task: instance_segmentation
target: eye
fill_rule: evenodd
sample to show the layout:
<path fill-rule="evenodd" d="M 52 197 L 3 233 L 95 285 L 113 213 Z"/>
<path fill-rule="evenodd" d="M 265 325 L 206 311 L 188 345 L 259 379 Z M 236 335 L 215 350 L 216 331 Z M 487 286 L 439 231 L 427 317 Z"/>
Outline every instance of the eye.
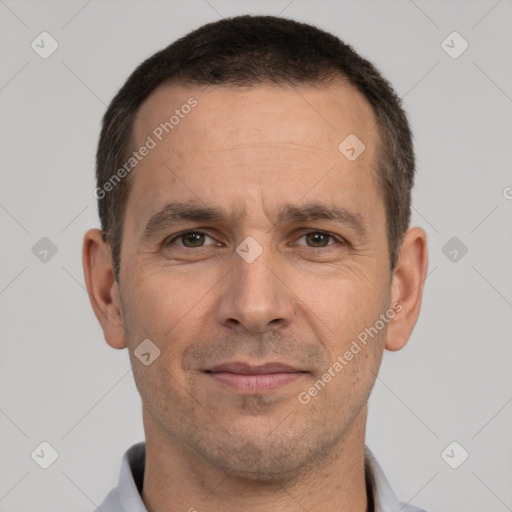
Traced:
<path fill-rule="evenodd" d="M 335 243 L 340 243 L 334 236 L 324 232 L 318 231 L 311 231 L 302 236 L 299 240 L 305 239 L 307 243 L 297 243 L 297 245 L 306 245 L 313 248 L 322 248 Z M 332 240 L 334 243 L 328 243 Z"/>
<path fill-rule="evenodd" d="M 183 232 L 173 236 L 165 241 L 163 245 L 177 245 L 181 247 L 190 249 L 203 247 L 209 245 L 218 245 L 214 239 L 202 231 L 192 230 L 191 231 Z M 341 243 L 335 236 L 325 232 L 319 231 L 312 231 L 305 234 L 299 238 L 296 244 L 313 248 L 322 248 Z M 304 243 L 300 241 L 304 239 Z"/>
<path fill-rule="evenodd" d="M 215 243 L 213 239 L 205 233 L 201 231 L 187 231 L 179 234 L 169 239 L 165 243 L 165 245 L 170 245 L 175 244 L 182 247 L 189 248 L 199 248 L 205 245 L 213 245 L 211 243 L 207 244 L 204 242 L 208 239 Z M 178 241 L 181 243 L 177 243 Z"/>

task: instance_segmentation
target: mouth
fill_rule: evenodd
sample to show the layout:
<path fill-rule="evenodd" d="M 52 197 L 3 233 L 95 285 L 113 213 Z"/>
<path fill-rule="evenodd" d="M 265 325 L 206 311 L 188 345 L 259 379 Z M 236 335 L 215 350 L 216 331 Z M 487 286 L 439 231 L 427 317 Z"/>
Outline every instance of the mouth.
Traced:
<path fill-rule="evenodd" d="M 240 362 L 233 362 L 217 365 L 204 372 L 216 383 L 234 390 L 250 394 L 255 394 L 267 392 L 278 389 L 299 379 L 309 372 L 307 372 L 282 363 L 272 362 L 261 365 L 252 365 Z"/>

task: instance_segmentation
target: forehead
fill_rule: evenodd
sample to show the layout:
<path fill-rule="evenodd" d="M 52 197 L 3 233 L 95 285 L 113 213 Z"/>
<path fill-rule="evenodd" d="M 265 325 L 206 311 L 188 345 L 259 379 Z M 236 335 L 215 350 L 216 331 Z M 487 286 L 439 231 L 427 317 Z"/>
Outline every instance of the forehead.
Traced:
<path fill-rule="evenodd" d="M 299 146 L 329 150 L 352 130 L 365 137 L 372 137 L 376 135 L 373 109 L 363 95 L 347 82 L 338 81 L 330 85 L 287 86 L 265 85 L 246 87 L 225 86 L 185 87 L 178 84 L 160 86 L 143 102 L 137 113 L 133 131 L 136 141 L 140 141 L 153 132 L 163 123 L 170 120 L 172 125 L 167 141 L 186 150 L 192 147 L 199 151 L 213 149 L 229 149 L 228 142 L 235 143 L 265 142 L 278 144 L 294 142 Z M 189 128 L 201 137 L 200 146 L 197 140 L 189 140 Z M 189 108 L 192 98 L 197 102 L 197 106 Z M 226 135 L 230 135 L 230 139 L 226 140 Z"/>
<path fill-rule="evenodd" d="M 133 172 L 127 214 L 133 205 L 138 211 L 133 220 L 138 224 L 172 199 L 189 200 L 196 202 L 232 204 L 239 210 L 242 202 L 296 202 L 307 195 L 308 200 L 319 194 L 331 196 L 327 200 L 357 203 L 363 209 L 375 203 L 377 194 L 371 175 L 379 140 L 373 110 L 364 97 L 350 85 L 341 82 L 327 86 L 283 86 L 265 85 L 249 87 L 184 87 L 178 84 L 159 86 L 141 106 L 136 117 L 133 132 L 135 150 L 151 139 L 155 144 Z M 353 162 L 339 150 L 339 146 L 345 141 L 362 141 L 366 150 Z M 353 196 L 357 190 L 360 197 Z"/>

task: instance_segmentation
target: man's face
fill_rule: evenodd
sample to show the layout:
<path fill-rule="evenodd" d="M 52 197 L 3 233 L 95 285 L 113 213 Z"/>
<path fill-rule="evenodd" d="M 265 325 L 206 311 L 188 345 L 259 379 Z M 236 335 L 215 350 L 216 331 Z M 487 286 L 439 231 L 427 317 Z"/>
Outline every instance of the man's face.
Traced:
<path fill-rule="evenodd" d="M 373 325 L 389 307 L 390 279 L 384 200 L 372 177 L 378 139 L 373 111 L 364 98 L 350 86 L 315 87 L 186 88 L 170 85 L 158 88 L 139 109 L 134 129 L 136 149 L 151 136 L 157 144 L 134 171 L 124 224 L 119 288 L 127 341 L 136 383 L 145 407 L 145 425 L 220 469 L 256 477 L 292 473 L 327 452 L 363 414 L 380 363 L 385 341 L 385 327 L 347 363 L 305 404 L 305 394 L 351 347 L 358 334 Z M 160 142 L 152 133 L 193 95 L 198 103 Z M 224 217 L 190 215 L 183 219 L 162 215 L 154 222 L 156 213 L 173 204 L 167 211 L 176 213 L 180 206 L 218 210 Z M 147 367 L 133 355 L 135 348 L 148 338 L 161 350 L 159 357 Z M 351 133 L 365 144 L 365 151 L 352 162 L 337 147 Z M 267 375 L 240 375 L 269 363 L 287 365 L 296 371 L 285 372 L 279 367 L 259 369 Z M 320 210 L 345 209 L 344 217 L 325 219 Z"/>

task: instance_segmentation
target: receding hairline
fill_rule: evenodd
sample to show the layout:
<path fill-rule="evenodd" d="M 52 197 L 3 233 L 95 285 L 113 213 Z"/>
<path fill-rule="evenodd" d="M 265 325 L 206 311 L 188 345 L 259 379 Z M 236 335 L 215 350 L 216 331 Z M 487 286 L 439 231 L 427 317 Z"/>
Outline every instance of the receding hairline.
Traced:
<path fill-rule="evenodd" d="M 378 172 L 374 172 L 379 190 L 384 190 L 388 233 L 392 269 L 396 261 L 397 249 L 410 219 L 410 193 L 414 180 L 415 162 L 410 128 L 400 100 L 390 83 L 373 64 L 337 36 L 313 25 L 280 17 L 245 15 L 206 24 L 192 31 L 147 59 L 135 69 L 112 101 L 103 119 L 103 126 L 97 153 L 97 181 L 104 180 L 109 168 L 119 165 L 130 149 L 135 147 L 133 133 L 136 119 L 142 105 L 159 87 L 175 82 L 187 87 L 192 85 L 199 88 L 240 86 L 253 87 L 265 83 L 290 84 L 316 88 L 330 81 L 343 79 L 364 96 L 377 120 L 376 154 L 370 163 Z M 110 195 L 104 203 L 97 201 L 103 231 L 108 236 L 113 235 L 115 269 L 119 271 L 121 233 L 129 181 L 132 177 L 128 175 L 122 186 Z"/>
<path fill-rule="evenodd" d="M 376 129 L 377 133 L 373 157 L 369 163 L 370 171 L 378 192 L 384 200 L 384 191 L 377 175 L 381 172 L 379 159 L 385 154 L 384 142 L 375 109 L 366 96 L 344 76 L 337 71 L 337 75 L 329 79 L 312 80 L 308 82 L 295 83 L 286 81 L 280 82 L 265 80 L 260 83 L 250 84 L 244 86 L 232 84 L 205 84 L 187 81 L 174 77 L 166 80 L 154 88 L 134 112 L 130 127 L 129 136 L 126 141 L 125 159 L 129 158 L 130 154 L 142 145 L 148 133 L 138 134 L 144 138 L 140 140 L 136 140 L 136 126 L 141 123 L 140 112 L 159 92 L 177 90 L 188 92 L 193 96 L 194 92 L 199 92 L 221 90 L 231 90 L 236 93 L 241 90 L 251 91 L 249 90 L 265 87 L 274 88 L 282 91 L 287 89 L 297 95 L 297 89 L 308 90 L 334 89 L 339 86 L 346 88 L 358 97 L 368 109 L 371 114 L 373 124 L 369 131 Z M 126 194 L 125 208 L 121 220 L 121 231 L 124 231 L 126 209 L 133 184 L 135 171 L 126 176 Z M 178 108 L 180 104 L 179 100 L 172 108 Z M 304 105 L 307 109 L 307 100 Z"/>
<path fill-rule="evenodd" d="M 306 90 L 315 90 L 328 89 L 335 90 L 336 87 L 340 86 L 349 90 L 351 94 L 355 94 L 367 109 L 371 117 L 370 121 L 371 126 L 366 133 L 376 130 L 374 153 L 369 163 L 369 169 L 379 192 L 381 188 L 379 178 L 376 174 L 380 172 L 379 162 L 381 155 L 385 154 L 384 143 L 375 109 L 363 93 L 343 76 L 338 76 L 330 80 L 301 83 L 293 85 L 288 83 L 278 83 L 271 81 L 265 81 L 261 83 L 244 86 L 229 84 L 204 84 L 188 83 L 174 77 L 157 86 L 145 99 L 139 106 L 135 112 L 132 120 L 126 146 L 125 159 L 129 158 L 131 153 L 143 144 L 149 132 L 141 130 L 136 134 L 136 128 L 141 124 L 140 112 L 158 92 L 177 90 L 184 93 L 190 93 L 191 97 L 198 92 L 221 90 L 230 90 L 235 93 L 241 90 L 249 91 L 255 89 L 266 87 L 301 95 L 297 89 Z M 127 175 L 127 193 L 125 207 L 128 202 L 136 171 Z M 185 102 L 189 96 L 184 94 L 182 99 L 176 102 L 169 111 L 180 106 L 181 102 Z M 303 97 L 305 108 L 312 108 Z M 347 134 L 340 135 L 339 144 Z M 121 220 L 124 225 L 125 209 Z M 321 113 L 314 114 L 318 116 L 321 121 Z M 151 131 L 151 127 L 144 128 Z"/>
<path fill-rule="evenodd" d="M 368 131 L 377 130 L 375 153 L 380 153 L 379 148 L 384 142 L 380 128 L 376 110 L 366 96 L 347 78 L 335 69 L 332 77 L 326 79 L 313 80 L 306 82 L 263 80 L 259 83 L 252 83 L 245 85 L 240 85 L 228 83 L 214 84 L 206 84 L 183 80 L 177 77 L 166 80 L 154 88 L 151 92 L 141 103 L 134 112 L 125 146 L 124 159 L 128 159 L 131 153 L 141 146 L 149 133 L 141 129 L 137 130 L 142 121 L 140 116 L 141 112 L 156 95 L 165 91 L 170 92 L 174 89 L 179 94 L 183 92 L 183 98 L 175 103 L 168 111 L 177 108 L 191 96 L 198 93 L 212 91 L 227 90 L 236 93 L 242 91 L 249 91 L 262 88 L 268 88 L 292 93 L 302 96 L 305 108 L 310 108 L 329 125 L 321 113 L 314 108 L 300 92 L 309 90 L 318 91 L 323 89 L 335 91 L 337 87 L 342 87 L 357 97 L 363 107 L 369 111 L 371 127 Z M 129 183 L 133 179 L 130 174 Z M 146 130 L 152 130 L 150 125 Z M 336 130 L 332 125 L 331 129 Z M 189 93 L 188 98 L 185 93 Z"/>

